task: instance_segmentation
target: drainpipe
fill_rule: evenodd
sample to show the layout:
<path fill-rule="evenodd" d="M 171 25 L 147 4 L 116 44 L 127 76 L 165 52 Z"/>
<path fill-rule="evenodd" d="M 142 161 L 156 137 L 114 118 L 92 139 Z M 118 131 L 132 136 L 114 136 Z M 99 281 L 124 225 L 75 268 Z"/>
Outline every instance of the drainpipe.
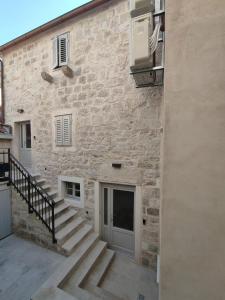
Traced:
<path fill-rule="evenodd" d="M 1 76 L 0 80 L 1 96 L 0 95 L 1 99 L 1 104 L 0 119 L 0 123 L 4 124 L 5 120 L 5 110 L 4 93 L 4 82 L 3 78 L 4 74 L 3 74 L 4 72 L 3 61 L 0 57 L 0 70 Z"/>

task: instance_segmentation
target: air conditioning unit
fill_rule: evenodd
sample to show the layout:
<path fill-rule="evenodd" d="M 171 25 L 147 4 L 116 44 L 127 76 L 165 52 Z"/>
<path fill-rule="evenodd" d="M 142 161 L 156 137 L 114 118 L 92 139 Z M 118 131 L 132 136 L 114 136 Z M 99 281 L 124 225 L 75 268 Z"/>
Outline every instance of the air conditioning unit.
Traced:
<path fill-rule="evenodd" d="M 150 51 L 149 39 L 152 33 L 153 29 L 153 25 L 152 14 L 146 14 L 131 19 L 130 44 L 130 66 L 131 70 L 135 70 L 139 69 L 148 68 L 153 66 L 153 59 L 151 54 Z"/>
<path fill-rule="evenodd" d="M 131 17 L 135 17 L 141 15 L 154 11 L 154 5 L 153 0 L 130 0 L 130 9 Z"/>

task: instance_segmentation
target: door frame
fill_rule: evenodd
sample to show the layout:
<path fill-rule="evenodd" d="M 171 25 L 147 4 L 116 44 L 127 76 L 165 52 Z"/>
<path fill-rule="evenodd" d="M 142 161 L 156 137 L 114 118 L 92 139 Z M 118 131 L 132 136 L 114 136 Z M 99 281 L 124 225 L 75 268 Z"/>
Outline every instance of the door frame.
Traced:
<path fill-rule="evenodd" d="M 18 132 L 18 139 L 17 141 L 18 157 L 21 162 L 21 157 L 22 151 L 26 151 L 29 153 L 30 157 L 29 168 L 33 169 L 32 168 L 32 132 L 32 124 L 31 120 L 21 120 L 23 121 L 16 122 L 16 124 Z M 30 148 L 24 147 L 24 140 L 26 132 L 25 127 L 26 124 L 30 124 L 30 132 L 31 146 Z M 23 146 L 22 148 L 22 144 L 23 142 Z"/>
<path fill-rule="evenodd" d="M 133 186 L 128 185 L 110 184 L 106 184 L 106 183 L 101 185 L 100 209 L 102 217 L 104 214 L 104 189 L 107 188 L 108 190 L 108 205 L 107 216 L 108 222 L 107 229 L 104 223 L 104 217 L 101 218 L 101 225 L 100 234 L 103 239 L 103 233 L 104 229 L 108 231 L 107 233 L 109 241 L 110 242 L 113 249 L 121 249 L 121 251 L 124 251 L 128 253 L 131 252 L 131 257 L 134 257 L 135 251 L 135 244 L 134 247 L 131 251 L 129 250 L 113 244 L 113 232 L 116 233 L 127 234 L 131 236 L 134 241 L 134 245 L 135 243 L 135 216 L 136 218 L 135 203 L 136 199 L 135 198 L 135 187 Z M 133 223 L 133 231 L 131 231 L 117 227 L 113 226 L 113 215 L 112 217 L 113 211 L 113 191 L 115 190 L 119 190 L 123 191 L 132 192 L 134 195 L 134 202 Z"/>
<path fill-rule="evenodd" d="M 103 213 L 101 205 L 102 201 L 102 186 L 106 185 L 125 186 L 129 186 L 133 188 L 135 201 L 134 202 L 134 210 L 135 214 L 134 221 L 134 241 L 135 239 L 134 259 L 136 263 L 141 264 L 141 255 L 142 227 L 142 186 L 128 183 L 114 182 L 116 183 L 105 181 L 95 181 L 94 186 L 94 199 L 95 207 L 94 224 L 95 232 L 99 235 L 101 236 L 102 232 L 102 227 L 101 226 L 103 217 Z"/>

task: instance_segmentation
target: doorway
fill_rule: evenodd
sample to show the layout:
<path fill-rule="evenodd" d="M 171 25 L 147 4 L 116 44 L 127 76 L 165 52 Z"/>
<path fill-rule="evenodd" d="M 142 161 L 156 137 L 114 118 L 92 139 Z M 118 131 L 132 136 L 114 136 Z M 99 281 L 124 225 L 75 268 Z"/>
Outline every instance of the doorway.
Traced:
<path fill-rule="evenodd" d="M 101 222 L 102 226 L 102 238 L 107 241 L 110 247 L 116 250 L 122 251 L 130 256 L 134 257 L 135 245 L 135 233 L 134 235 L 135 227 L 135 190 L 133 187 L 116 185 L 110 185 L 103 184 L 101 193 L 102 195 L 101 200 L 102 218 Z"/>
<path fill-rule="evenodd" d="M 23 165 L 26 168 L 31 169 L 32 167 L 32 158 L 31 153 L 32 155 L 31 134 L 31 125 L 30 121 L 26 121 L 28 122 L 24 122 L 20 123 L 20 161 Z"/>

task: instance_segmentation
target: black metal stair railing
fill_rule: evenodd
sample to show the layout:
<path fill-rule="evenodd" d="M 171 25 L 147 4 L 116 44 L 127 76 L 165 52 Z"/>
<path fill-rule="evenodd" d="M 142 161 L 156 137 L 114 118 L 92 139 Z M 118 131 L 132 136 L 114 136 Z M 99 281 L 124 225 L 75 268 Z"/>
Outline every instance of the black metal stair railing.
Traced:
<path fill-rule="evenodd" d="M 36 215 L 48 229 L 52 235 L 53 243 L 56 243 L 55 232 L 55 202 L 48 194 L 38 183 L 36 180 L 22 164 L 11 154 L 9 149 L 5 150 L 0 150 L 0 180 L 4 180 L 9 182 L 26 202 L 28 205 L 28 213 L 35 213 Z"/>

